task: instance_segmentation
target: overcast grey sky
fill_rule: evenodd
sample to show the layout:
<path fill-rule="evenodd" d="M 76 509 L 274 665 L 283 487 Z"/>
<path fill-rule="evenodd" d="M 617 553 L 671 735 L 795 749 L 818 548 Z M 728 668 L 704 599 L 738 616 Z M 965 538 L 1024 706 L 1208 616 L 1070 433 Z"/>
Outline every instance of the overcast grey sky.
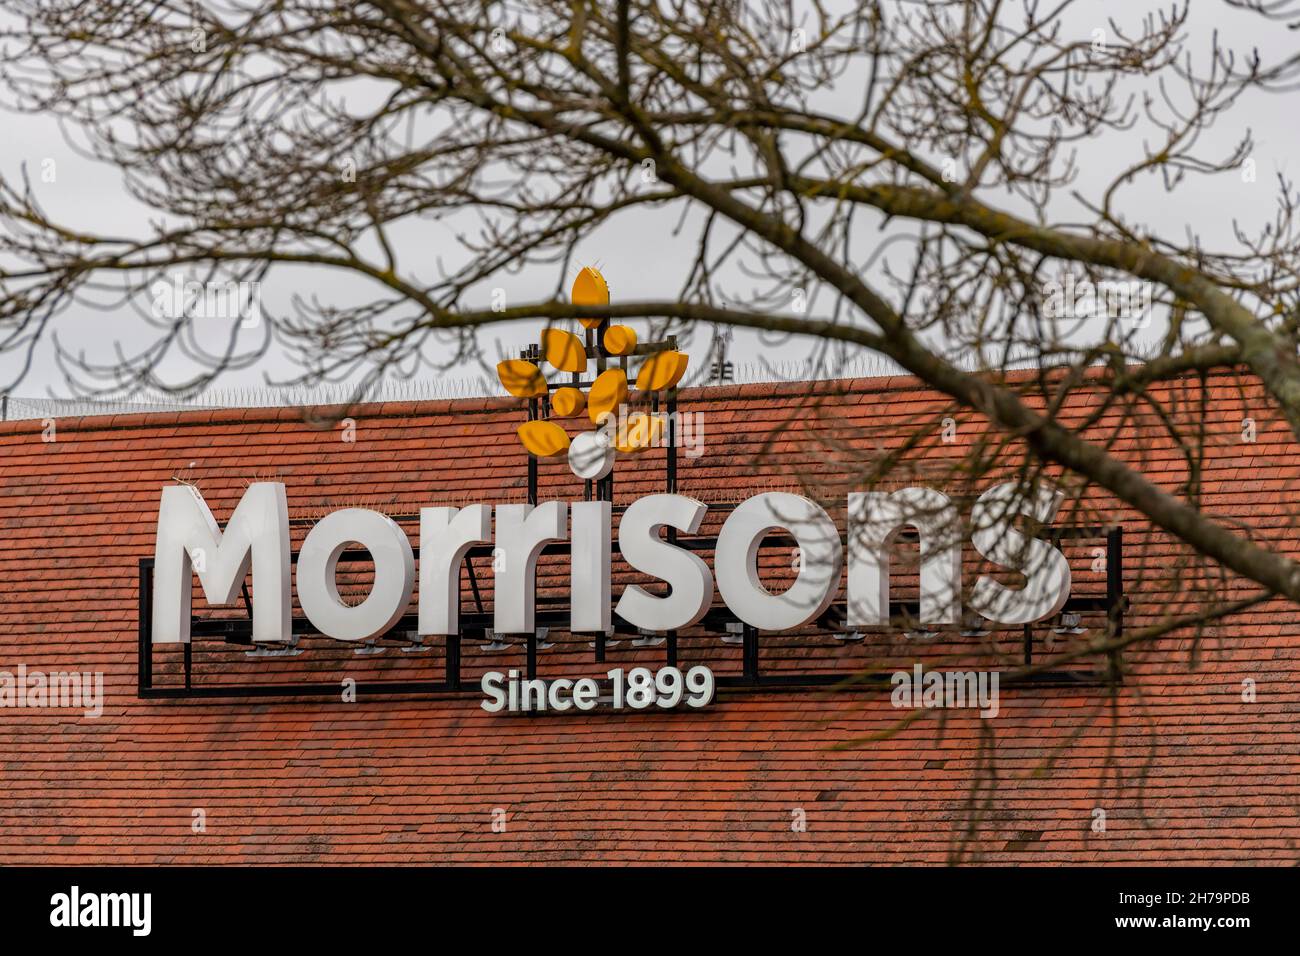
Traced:
<path fill-rule="evenodd" d="M 1244 183 L 1237 172 L 1203 179 L 1182 187 L 1172 202 L 1156 177 L 1143 177 L 1124 191 L 1121 208 L 1127 218 L 1179 239 L 1194 230 L 1212 246 L 1231 248 L 1234 217 L 1254 228 L 1271 217 L 1277 193 L 1276 174 L 1300 175 L 1300 127 L 1297 94 L 1251 93 L 1215 128 L 1209 151 L 1226 155 L 1248 126 L 1256 136 L 1256 182 Z M 25 162 L 37 183 L 40 198 L 55 219 L 92 231 L 134 232 L 143 228 L 150 216 L 127 196 L 118 170 L 89 160 L 76 147 L 79 133 L 47 116 L 23 115 L 1 112 L 0 174 L 14 180 Z M 579 250 L 579 264 L 601 263 L 616 300 L 657 298 L 676 288 L 695 254 L 694 243 L 670 238 L 680 214 L 677 208 L 642 209 L 592 233 Z M 1298 34 L 1216 0 L 1193 0 L 1190 52 L 1204 58 L 1214 29 L 1225 43 L 1244 50 L 1256 45 L 1266 60 L 1281 60 L 1294 52 Z M 262 289 L 263 308 L 273 313 L 285 310 L 294 294 L 313 294 L 326 301 L 361 302 L 373 293 L 365 281 L 323 268 L 278 267 Z M 134 314 L 76 309 L 63 315 L 56 328 L 63 342 L 108 358 L 115 340 L 138 345 L 150 331 Z M 1079 155 L 1078 191 L 1092 198 L 1120 170 L 1141 156 L 1142 141 L 1156 138 L 1140 118 L 1133 131 L 1084 146 Z M 441 256 L 453 263 L 463 251 L 450 227 L 429 221 L 410 222 L 396 235 L 405 261 Z M 1107 0 L 1085 4 L 1070 13 L 1066 23 L 1082 37 L 1106 27 L 1106 16 L 1133 27 L 1157 5 Z M 48 343 L 39 349 L 34 368 L 14 394 L 24 396 L 66 395 L 67 389 Z M 556 280 L 555 270 L 536 269 L 503 280 L 512 303 L 549 296 Z M 262 386 L 267 377 L 286 378 L 296 371 L 283 354 L 273 351 L 258 367 L 229 373 L 224 387 Z M 505 355 L 536 338 L 536 324 L 493 327 L 482 335 Z M 768 353 L 753 334 L 737 333 L 730 357 L 748 362 Z M 850 77 L 826 97 L 856 105 L 862 90 Z M 1087 220 L 1087 215 L 1063 193 L 1053 211 L 1061 219 Z M 40 183 L 40 170 L 53 160 L 56 182 Z M 799 359 L 807 349 L 786 345 L 778 358 Z M 13 357 L 0 356 L 0 371 L 10 375 Z M 177 380 L 187 371 L 175 366 Z"/>

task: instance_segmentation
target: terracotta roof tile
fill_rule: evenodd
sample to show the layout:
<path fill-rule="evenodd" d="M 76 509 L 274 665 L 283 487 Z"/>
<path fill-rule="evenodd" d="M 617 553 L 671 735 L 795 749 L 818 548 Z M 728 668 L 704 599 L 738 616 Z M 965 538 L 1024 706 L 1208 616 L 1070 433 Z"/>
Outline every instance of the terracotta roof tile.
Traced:
<path fill-rule="evenodd" d="M 220 520 L 226 520 L 246 481 L 271 474 L 287 484 L 292 518 L 313 518 L 344 504 L 414 510 L 437 502 L 521 500 L 524 457 L 513 441 L 521 404 L 504 398 L 354 406 L 355 444 L 287 409 L 223 410 L 58 420 L 56 443 L 42 442 L 42 422 L 0 423 L 0 669 L 102 670 L 107 701 L 96 720 L 70 710 L 0 709 L 0 863 L 635 862 L 939 863 L 949 859 L 981 760 L 982 722 L 968 711 L 928 714 L 896 733 L 848 750 L 836 745 L 880 735 L 900 719 L 885 693 L 739 693 L 702 712 L 513 717 L 485 715 L 476 697 L 442 698 L 141 701 L 136 698 L 137 561 L 151 554 L 160 486 L 178 472 L 197 482 Z M 998 782 L 976 825 L 975 860 L 990 863 L 1293 863 L 1300 832 L 1300 625 L 1292 608 L 1276 601 L 1223 622 L 1198 647 L 1182 633 L 1131 653 L 1113 724 L 1106 690 L 1053 687 L 1006 689 L 996 721 Z M 743 497 L 769 482 L 797 488 L 799 475 L 832 478 L 835 464 L 901 443 L 900 424 L 937 420 L 951 405 L 904 376 L 820 384 L 791 383 L 685 390 L 681 408 L 706 413 L 704 456 L 680 461 L 680 490 L 711 502 Z M 1240 442 L 1240 413 L 1260 391 L 1213 384 L 1204 506 L 1291 554 L 1300 552 L 1292 493 L 1300 473 L 1300 449 L 1282 422 L 1260 420 L 1255 445 Z M 1126 565 L 1133 627 L 1194 596 L 1173 591 L 1165 572 L 1186 552 L 1100 495 L 1090 503 L 1117 520 L 1147 560 Z M 887 635 L 816 649 L 824 666 L 889 667 L 918 653 Z M 1184 478 L 1177 449 L 1144 435 L 1124 437 L 1115 447 L 1173 490 Z M 346 653 L 315 651 L 300 658 L 233 663 L 250 681 L 333 672 Z M 616 478 L 616 503 L 659 488 L 661 460 L 654 452 Z M 543 676 L 591 659 L 586 644 L 558 637 Z M 683 640 L 683 653 L 703 654 L 721 671 L 740 667 L 736 648 Z M 487 654 L 465 641 L 466 673 L 522 663 L 521 653 Z M 576 494 L 565 466 L 544 463 L 540 470 L 549 494 Z M 792 638 L 763 645 L 777 666 L 807 650 Z M 925 653 L 977 660 L 971 646 L 940 642 Z M 1096 401 L 1084 391 L 1062 413 L 1077 422 Z M 1186 414 L 1196 414 L 1195 386 L 1174 386 Z M 416 664 L 389 655 L 370 666 L 399 670 Z M 857 429 L 844 449 L 828 451 L 825 439 Z M 160 652 L 156 668 L 174 678 L 179 661 Z M 613 661 L 658 660 L 624 646 Z M 1094 428 L 1103 437 L 1120 421 L 1113 409 Z M 978 418 L 960 413 L 962 433 L 980 434 Z M 1246 677 L 1257 682 L 1257 702 L 1241 700 Z M 1106 833 L 1091 831 L 1096 808 L 1106 810 Z M 960 454 L 935 442 L 933 464 Z M 496 807 L 507 813 L 506 832 L 491 829 Z M 795 810 L 806 813 L 807 832 L 791 830 Z M 206 813 L 206 831 L 192 831 L 195 809 Z"/>

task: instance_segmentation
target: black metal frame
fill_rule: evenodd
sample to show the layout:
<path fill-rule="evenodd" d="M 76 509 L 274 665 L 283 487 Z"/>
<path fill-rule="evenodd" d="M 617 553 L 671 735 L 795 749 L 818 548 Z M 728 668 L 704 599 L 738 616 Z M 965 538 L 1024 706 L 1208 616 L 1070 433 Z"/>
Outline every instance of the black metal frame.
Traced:
<path fill-rule="evenodd" d="M 142 698 L 185 698 L 295 696 L 338 696 L 338 681 L 285 684 L 194 684 L 192 644 L 184 644 L 184 684 L 161 686 L 153 684 L 151 617 L 153 558 L 139 560 L 139 605 L 138 696 Z M 763 673 L 760 665 L 758 629 L 738 621 L 724 605 L 716 605 L 697 626 L 707 633 L 726 634 L 729 625 L 742 624 L 742 674 L 718 674 L 715 681 L 720 690 L 802 689 L 840 685 L 877 686 L 889 676 L 849 672 Z M 462 685 L 460 643 L 466 635 L 484 635 L 492 626 L 492 614 L 482 603 L 474 562 L 476 558 L 491 558 L 491 545 L 471 547 L 466 559 L 474 607 L 460 612 L 460 633 L 447 638 L 444 675 L 442 680 L 357 682 L 357 695 L 459 695 L 478 691 Z M 1107 545 L 1107 587 L 1105 595 L 1070 596 L 1061 613 L 1105 612 L 1114 637 L 1122 635 L 1125 607 L 1122 570 L 1123 530 L 1119 527 L 1051 529 L 1049 539 L 1105 538 Z M 251 605 L 245 588 L 246 618 L 192 618 L 190 638 L 251 646 Z M 1119 681 L 1121 674 L 1114 652 L 1105 671 L 1053 670 L 1035 671 L 1019 679 L 1024 683 L 1094 685 Z M 569 618 L 568 606 L 542 606 L 535 609 L 536 626 L 566 631 Z M 817 622 L 829 630 L 843 630 L 845 603 L 834 603 Z M 890 601 L 891 619 L 915 620 L 920 609 L 917 601 Z M 677 545 L 692 550 L 713 550 L 717 536 L 678 536 Z M 1051 626 L 1051 620 L 1024 626 L 1023 665 L 1033 665 L 1033 629 Z M 538 648 L 535 634 L 527 636 L 525 669 L 529 678 L 537 676 Z M 418 614 L 408 612 L 381 640 L 417 630 Z M 678 634 L 668 633 L 664 648 L 664 665 L 677 665 Z M 594 662 L 606 661 L 606 634 L 593 634 Z M 343 552 L 339 562 L 368 561 L 370 554 L 361 548 Z M 773 535 L 764 544 L 787 548 L 797 544 L 793 536 Z M 292 621 L 293 635 L 316 634 L 304 617 Z M 569 542 L 553 542 L 542 550 L 545 555 L 568 554 Z M 615 622 L 615 634 L 637 635 L 637 629 L 623 622 Z M 616 539 L 610 546 L 619 553 Z"/>
<path fill-rule="evenodd" d="M 339 695 L 338 682 L 226 684 L 194 684 L 192 644 L 184 644 L 184 684 L 161 687 L 153 684 L 151 618 L 153 558 L 139 561 L 139 600 L 138 697 L 143 698 L 316 697 Z M 801 689 L 840 685 L 874 687 L 888 681 L 890 675 L 850 673 L 762 673 L 757 628 L 738 622 L 725 606 L 714 606 L 698 626 L 707 632 L 728 633 L 727 625 L 742 625 L 742 674 L 718 674 L 715 679 L 719 691 Z M 460 611 L 461 633 L 448 637 L 443 680 L 357 682 L 356 695 L 463 695 L 469 692 L 461 681 L 461 639 L 468 634 L 484 634 L 492 625 L 492 614 L 484 608 L 474 564 L 475 558 L 492 557 L 492 545 L 471 547 L 466 557 L 473 609 Z M 1125 604 L 1122 569 L 1123 531 L 1119 526 L 1047 529 L 1047 538 L 1105 538 L 1107 543 L 1107 588 L 1105 596 L 1070 597 L 1061 613 L 1105 610 L 1113 634 L 1122 635 Z M 247 619 L 191 619 L 191 637 L 251 646 L 251 605 L 246 585 L 243 592 Z M 1103 672 L 1037 670 L 1020 678 L 1024 683 L 1089 685 L 1116 682 L 1122 677 L 1115 653 Z M 665 491 L 677 492 L 677 394 L 674 388 L 666 395 Z M 586 354 L 595 361 L 598 374 L 614 357 L 602 346 L 608 319 L 586 334 Z M 538 607 L 535 612 L 536 626 L 565 631 L 570 616 L 567 606 Z M 603 480 L 584 483 L 584 499 L 613 501 L 613 472 Z M 669 528 L 668 540 L 691 550 L 713 550 L 716 536 L 682 536 Z M 527 495 L 529 504 L 538 504 L 538 461 L 530 454 L 527 464 Z M 527 412 L 529 421 L 550 418 L 549 397 L 529 399 Z M 891 601 L 891 619 L 916 618 L 920 609 L 916 602 Z M 526 675 L 537 676 L 537 639 L 535 633 L 526 638 Z M 417 614 L 408 613 L 380 640 L 417 630 Z M 678 633 L 668 631 L 664 647 L 665 666 L 676 666 L 678 659 Z M 677 348 L 675 336 L 664 341 L 639 345 L 633 355 Z M 592 635 L 595 663 L 606 662 L 607 635 L 603 632 Z M 845 619 L 845 603 L 837 602 L 818 621 L 825 626 Z M 1033 627 L 1024 626 L 1024 665 L 1033 665 Z M 797 543 L 791 535 L 772 535 L 765 540 L 767 545 L 789 547 Z M 554 542 L 543 548 L 543 555 L 568 554 L 569 542 Z M 339 557 L 341 562 L 369 560 L 366 550 L 348 550 Z M 292 634 L 315 634 L 304 617 L 292 620 Z M 539 344 L 521 350 L 520 358 L 536 362 L 543 356 Z M 638 634 L 636 627 L 616 622 L 615 633 Z M 659 395 L 651 395 L 651 413 L 659 412 Z M 573 372 L 571 385 L 590 386 Z M 419 523 L 417 515 L 395 519 Z M 610 544 L 615 554 L 619 553 L 617 539 Z M 618 359 L 626 370 L 627 356 Z"/>

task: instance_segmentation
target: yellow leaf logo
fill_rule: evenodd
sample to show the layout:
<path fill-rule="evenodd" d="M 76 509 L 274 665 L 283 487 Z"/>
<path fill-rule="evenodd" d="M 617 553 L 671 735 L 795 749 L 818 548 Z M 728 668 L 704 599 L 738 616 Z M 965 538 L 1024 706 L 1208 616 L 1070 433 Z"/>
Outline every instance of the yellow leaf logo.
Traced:
<path fill-rule="evenodd" d="M 629 401 L 627 364 L 637 353 L 638 339 L 633 328 L 614 324 L 605 329 L 602 340 L 606 354 L 619 357 L 623 367 L 606 369 L 591 382 L 587 394 L 574 384 L 551 386 L 538 364 L 521 359 L 504 360 L 497 365 L 498 377 L 509 395 L 524 399 L 550 399 L 542 402 L 543 413 L 560 419 L 576 417 L 584 411 L 598 430 L 581 434 L 571 441 L 565 429 L 548 417 L 523 423 L 516 432 L 527 453 L 540 458 L 567 454 L 572 472 L 587 481 L 604 477 L 612 467 L 615 454 L 639 454 L 662 440 L 666 424 L 662 417 L 639 411 L 619 421 L 619 410 Z M 589 348 L 578 335 L 559 329 L 544 329 L 540 342 L 543 361 L 560 372 L 578 376 L 588 371 Z M 677 387 L 686 371 L 689 356 L 670 348 L 646 356 L 635 378 L 637 392 L 659 392 Z M 610 301 L 608 285 L 598 269 L 588 266 L 581 269 L 571 288 L 571 301 L 577 305 L 607 305 Z M 580 319 L 583 328 L 598 329 L 603 319 Z"/>

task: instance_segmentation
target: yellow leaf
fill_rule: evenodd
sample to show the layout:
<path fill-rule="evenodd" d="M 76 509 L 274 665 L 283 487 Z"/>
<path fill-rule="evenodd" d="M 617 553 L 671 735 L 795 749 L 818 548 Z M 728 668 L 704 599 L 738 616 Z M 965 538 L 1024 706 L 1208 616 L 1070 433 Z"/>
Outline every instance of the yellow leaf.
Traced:
<path fill-rule="evenodd" d="M 592 422 L 599 425 L 606 414 L 612 413 L 626 401 L 628 392 L 626 376 L 622 369 L 610 369 L 599 375 L 591 387 L 588 399 L 588 414 Z"/>
<path fill-rule="evenodd" d="M 610 353 L 617 356 L 623 356 L 631 354 L 636 349 L 637 339 L 635 331 L 630 327 L 619 325 L 611 325 L 606 330 L 603 341 L 605 349 Z"/>
<path fill-rule="evenodd" d="M 518 427 L 517 433 L 522 444 L 529 453 L 538 457 L 551 457 L 566 452 L 569 446 L 569 438 L 563 428 L 550 421 L 528 421 Z"/>
<path fill-rule="evenodd" d="M 586 403 L 585 397 L 579 389 L 571 387 L 562 387 L 553 394 L 551 400 L 551 408 L 558 417 L 568 417 L 581 413 Z"/>
<path fill-rule="evenodd" d="M 673 387 L 680 381 L 685 372 L 689 360 L 687 354 L 669 350 L 657 353 L 646 360 L 641 367 L 636 380 L 636 389 L 644 391 L 657 391 Z"/>
<path fill-rule="evenodd" d="M 559 329 L 544 329 L 541 334 L 541 345 L 547 362 L 556 369 L 567 372 L 581 373 L 586 371 L 587 361 L 584 343 L 575 334 Z"/>
<path fill-rule="evenodd" d="M 610 300 L 609 290 L 605 280 L 601 273 L 593 267 L 584 267 L 577 276 L 571 290 L 571 300 L 574 305 L 590 306 L 607 305 Z M 602 320 L 598 318 L 583 318 L 579 320 L 584 328 L 593 329 L 599 326 Z"/>
<path fill-rule="evenodd" d="M 547 394 L 547 384 L 539 368 L 531 362 L 518 359 L 499 361 L 497 368 L 498 376 L 502 384 L 510 394 L 520 398 L 533 398 Z"/>
<path fill-rule="evenodd" d="M 617 451 L 626 454 L 638 454 L 650 448 L 661 440 L 665 429 L 664 419 L 657 415 L 651 415 L 641 411 L 630 416 L 624 426 L 620 428 L 614 442 Z"/>

